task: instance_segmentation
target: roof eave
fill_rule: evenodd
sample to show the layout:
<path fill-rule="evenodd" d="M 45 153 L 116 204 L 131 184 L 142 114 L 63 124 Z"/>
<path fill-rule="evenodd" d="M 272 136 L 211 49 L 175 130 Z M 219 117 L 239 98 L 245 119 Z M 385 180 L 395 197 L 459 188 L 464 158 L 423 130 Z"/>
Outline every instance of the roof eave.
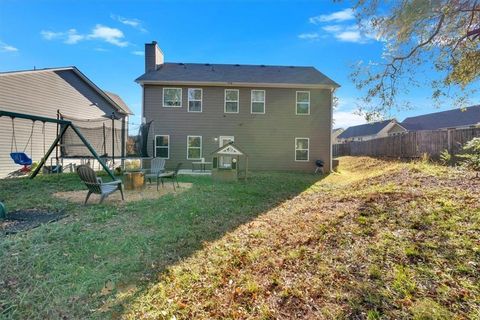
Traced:
<path fill-rule="evenodd" d="M 78 69 L 74 66 L 73 65 L 72 70 L 81 78 L 86 82 L 104 98 L 111 104 L 112 104 L 117 111 L 121 114 L 126 115 L 131 115 L 116 103 L 113 99 L 108 96 L 108 94 L 100 88 L 92 81 Z"/>
<path fill-rule="evenodd" d="M 244 82 L 218 82 L 196 81 L 174 81 L 152 80 L 143 80 L 138 79 L 134 80 L 141 85 L 191 85 L 202 86 L 241 87 L 255 87 L 278 88 L 294 88 L 329 89 L 335 89 L 341 86 L 337 84 L 313 84 L 291 83 L 266 83 Z"/>

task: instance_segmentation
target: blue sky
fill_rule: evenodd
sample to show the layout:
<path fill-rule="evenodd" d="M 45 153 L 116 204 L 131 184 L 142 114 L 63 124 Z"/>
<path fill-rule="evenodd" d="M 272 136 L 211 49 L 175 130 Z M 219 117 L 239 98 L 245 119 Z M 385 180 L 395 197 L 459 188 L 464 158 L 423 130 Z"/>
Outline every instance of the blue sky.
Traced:
<path fill-rule="evenodd" d="M 317 1 L 140 1 L 10 1 L 0 0 L 0 71 L 65 66 L 75 65 L 101 88 L 118 93 L 137 114 L 133 121 L 138 123 L 141 105 L 141 88 L 134 81 L 144 70 L 144 43 L 157 40 L 164 53 L 167 62 L 196 62 L 287 65 L 312 65 L 343 86 L 337 92 L 341 103 L 335 113 L 336 126 L 346 126 L 363 122 L 363 118 L 354 114 L 355 98 L 359 95 L 348 76 L 351 71 L 350 66 L 359 60 L 379 60 L 382 52 L 382 43 L 361 34 L 355 29 L 352 15 L 347 2 Z M 431 91 L 427 89 L 410 92 L 409 99 L 416 109 L 410 110 L 392 110 L 391 115 L 401 120 L 406 116 L 438 111 L 429 101 Z"/>

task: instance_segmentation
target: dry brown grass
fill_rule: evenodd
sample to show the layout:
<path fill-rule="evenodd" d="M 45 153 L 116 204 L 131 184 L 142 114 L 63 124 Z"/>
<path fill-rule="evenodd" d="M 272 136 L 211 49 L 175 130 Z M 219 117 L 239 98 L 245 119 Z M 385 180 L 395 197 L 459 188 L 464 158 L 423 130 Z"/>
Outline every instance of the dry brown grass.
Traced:
<path fill-rule="evenodd" d="M 480 181 L 465 178 L 464 172 L 425 163 L 403 163 L 362 158 L 345 157 L 341 160 L 339 173 L 329 176 L 298 196 L 281 204 L 224 236 L 220 240 L 206 244 L 204 249 L 167 270 L 146 291 L 138 291 L 135 302 L 125 307 L 126 311 L 121 317 L 128 319 L 208 319 L 216 318 L 235 319 L 337 319 L 341 318 L 358 319 L 401 318 L 428 319 L 455 319 L 479 318 L 480 302 Z"/>
<path fill-rule="evenodd" d="M 165 183 L 164 187 L 159 187 L 158 192 L 155 184 L 149 185 L 148 183 L 143 190 L 128 190 L 124 191 L 125 201 L 122 203 L 120 192 L 116 192 L 107 197 L 104 201 L 107 205 L 109 203 L 119 205 L 130 202 L 155 199 L 159 198 L 168 194 L 178 194 L 183 192 L 192 187 L 192 183 L 180 183 L 175 191 L 171 183 Z M 76 190 L 78 191 L 57 192 L 53 194 L 54 197 L 74 203 L 83 204 L 87 194 L 87 190 Z M 99 204 L 100 196 L 96 194 L 92 194 L 89 200 L 88 204 Z"/>

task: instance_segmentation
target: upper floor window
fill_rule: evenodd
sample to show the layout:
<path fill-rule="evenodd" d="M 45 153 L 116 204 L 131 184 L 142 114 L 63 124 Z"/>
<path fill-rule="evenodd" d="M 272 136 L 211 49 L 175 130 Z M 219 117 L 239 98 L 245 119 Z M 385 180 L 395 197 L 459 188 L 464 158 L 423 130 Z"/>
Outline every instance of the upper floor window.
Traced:
<path fill-rule="evenodd" d="M 200 159 L 202 156 L 202 136 L 187 136 L 187 159 L 192 160 Z"/>
<path fill-rule="evenodd" d="M 295 161 L 309 161 L 309 138 L 295 138 Z"/>
<path fill-rule="evenodd" d="M 265 90 L 252 90 L 251 93 L 251 113 L 254 114 L 264 114 L 265 112 Z"/>
<path fill-rule="evenodd" d="M 169 142 L 170 138 L 169 135 L 156 135 L 155 138 L 155 157 L 163 158 L 165 159 L 169 159 Z"/>
<path fill-rule="evenodd" d="M 224 112 L 227 113 L 238 113 L 239 111 L 239 90 L 237 89 L 226 89 L 225 92 L 225 101 Z"/>
<path fill-rule="evenodd" d="M 299 115 L 309 115 L 310 113 L 310 92 L 308 91 L 297 91 L 296 94 L 296 114 Z"/>
<path fill-rule="evenodd" d="M 194 88 L 189 88 L 188 91 L 188 112 L 202 112 L 202 103 L 203 93 L 202 89 Z"/>
<path fill-rule="evenodd" d="M 181 107 L 182 105 L 182 89 L 180 88 L 163 88 L 163 107 Z"/>

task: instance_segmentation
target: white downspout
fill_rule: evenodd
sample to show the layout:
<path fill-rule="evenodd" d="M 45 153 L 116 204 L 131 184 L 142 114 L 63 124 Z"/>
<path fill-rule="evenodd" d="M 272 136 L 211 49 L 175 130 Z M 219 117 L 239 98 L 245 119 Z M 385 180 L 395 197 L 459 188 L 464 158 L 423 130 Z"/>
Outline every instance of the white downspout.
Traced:
<path fill-rule="evenodd" d="M 330 153 L 330 172 L 333 172 L 333 145 L 332 141 L 333 121 L 333 99 L 336 88 L 332 88 L 331 91 L 331 95 L 330 114 L 330 129 L 329 133 Z"/>

